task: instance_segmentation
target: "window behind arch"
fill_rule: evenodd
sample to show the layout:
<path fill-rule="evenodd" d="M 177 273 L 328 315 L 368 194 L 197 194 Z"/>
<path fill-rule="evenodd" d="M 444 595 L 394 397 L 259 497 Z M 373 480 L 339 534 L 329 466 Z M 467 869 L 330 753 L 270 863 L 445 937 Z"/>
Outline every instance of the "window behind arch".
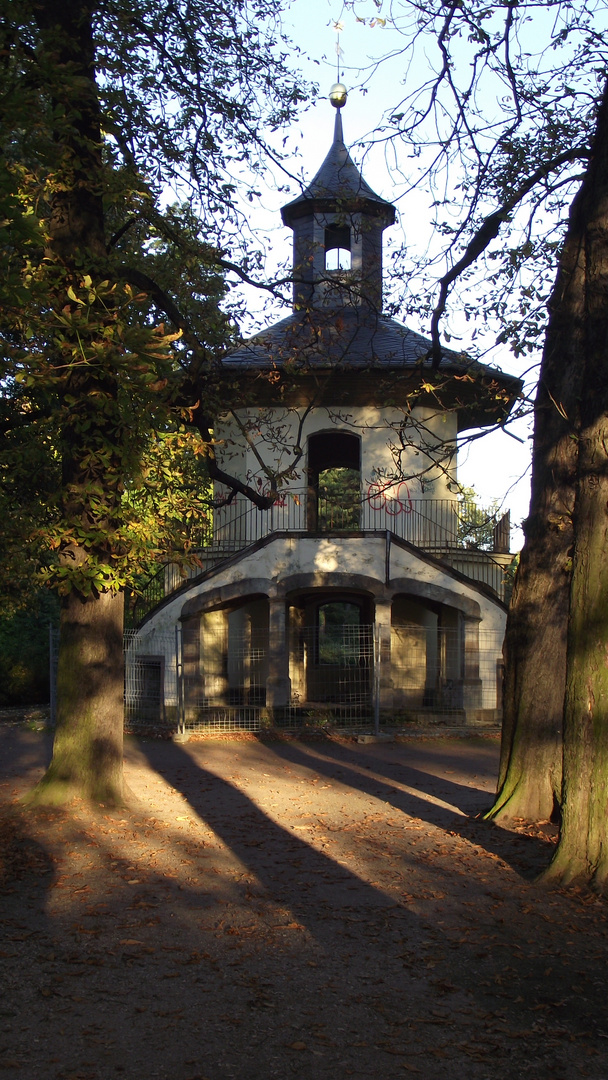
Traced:
<path fill-rule="evenodd" d="M 318 646 L 318 665 L 345 666 L 358 666 L 361 658 L 361 608 L 359 604 L 346 601 L 329 601 L 319 606 L 317 614 Z"/>
<path fill-rule="evenodd" d="M 324 237 L 325 263 L 325 269 L 329 271 L 347 271 L 351 269 L 351 231 L 349 227 L 335 223 L 326 227 Z"/>

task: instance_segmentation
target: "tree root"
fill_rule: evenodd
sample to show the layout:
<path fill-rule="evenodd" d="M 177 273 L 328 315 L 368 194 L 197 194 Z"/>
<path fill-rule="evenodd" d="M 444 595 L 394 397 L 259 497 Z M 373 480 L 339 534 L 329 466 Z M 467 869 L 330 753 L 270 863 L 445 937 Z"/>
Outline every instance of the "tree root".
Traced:
<path fill-rule="evenodd" d="M 101 781 L 94 777 L 84 778 L 65 777 L 57 775 L 51 764 L 45 775 L 40 781 L 23 799 L 23 804 L 28 807 L 65 807 L 77 798 L 89 804 L 115 808 L 125 807 L 128 802 L 124 785 L 118 786 Z"/>
<path fill-rule="evenodd" d="M 539 789 L 538 785 L 528 783 L 524 777 L 520 776 L 514 781 L 506 782 L 498 793 L 493 804 L 487 812 L 483 815 L 484 819 L 499 824 L 505 824 L 522 819 L 531 823 L 545 822 L 550 819 L 554 811 L 555 799 L 553 792 Z"/>

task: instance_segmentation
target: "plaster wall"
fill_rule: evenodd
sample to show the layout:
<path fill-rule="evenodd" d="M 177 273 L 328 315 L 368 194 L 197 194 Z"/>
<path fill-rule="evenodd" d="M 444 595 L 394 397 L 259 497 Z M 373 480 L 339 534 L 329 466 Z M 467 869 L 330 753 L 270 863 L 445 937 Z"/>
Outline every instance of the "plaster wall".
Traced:
<path fill-rule="evenodd" d="M 217 426 L 218 456 L 223 468 L 263 489 L 269 486 L 258 457 L 274 472 L 290 469 L 294 460 L 296 447 L 303 446 L 305 452 L 295 466 L 293 477 L 286 487 L 294 491 L 307 486 L 307 440 L 311 435 L 321 432 L 346 432 L 360 437 L 362 494 L 366 494 L 370 485 L 380 480 L 385 484 L 394 478 L 397 485 L 403 476 L 407 477 L 412 499 L 428 498 L 447 499 L 454 497 L 448 486 L 449 479 L 456 479 L 456 460 L 443 453 L 442 445 L 455 446 L 457 433 L 457 413 L 422 407 L 413 408 L 410 419 L 400 409 L 359 406 L 333 411 L 323 407 L 313 410 L 299 429 L 303 410 L 284 408 L 241 410 L 237 413 L 241 428 L 233 418 L 222 418 Z M 449 468 L 450 476 L 446 476 L 443 465 Z M 399 438 L 403 428 L 404 439 Z"/>
<path fill-rule="evenodd" d="M 412 549 L 393 545 L 390 554 L 390 580 L 386 585 L 386 542 L 383 536 L 372 535 L 352 537 L 293 537 L 277 535 L 259 549 L 250 552 L 228 565 L 220 565 L 200 583 L 193 582 L 190 588 L 176 596 L 155 612 L 140 631 L 140 635 L 166 637 L 170 645 L 173 628 L 183 615 L 228 604 L 239 605 L 247 596 L 262 595 L 277 597 L 299 587 L 305 580 L 310 587 L 356 589 L 377 597 L 406 595 L 456 608 L 479 622 L 480 628 L 503 636 L 506 620 L 504 607 L 480 589 L 452 575 L 437 562 L 419 557 Z"/>

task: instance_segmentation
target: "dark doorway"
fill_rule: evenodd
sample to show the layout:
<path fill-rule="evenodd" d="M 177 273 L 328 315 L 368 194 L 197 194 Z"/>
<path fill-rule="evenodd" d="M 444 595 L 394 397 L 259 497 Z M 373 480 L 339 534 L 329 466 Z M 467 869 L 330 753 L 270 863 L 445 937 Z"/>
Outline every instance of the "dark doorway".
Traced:
<path fill-rule="evenodd" d="M 312 531 L 329 532 L 357 531 L 360 526 L 361 504 L 360 477 L 360 462 L 361 446 L 359 437 L 348 433 L 334 431 L 315 434 L 309 438 L 308 451 L 308 528 Z"/>
<path fill-rule="evenodd" d="M 368 606 L 365 602 L 335 597 L 328 598 L 316 604 L 309 614 L 315 620 L 306 627 L 305 635 L 307 654 L 307 697 L 310 702 L 320 704 L 330 704 L 346 710 L 355 706 L 368 706 L 371 684 L 372 656 L 372 626 L 365 621 Z"/>

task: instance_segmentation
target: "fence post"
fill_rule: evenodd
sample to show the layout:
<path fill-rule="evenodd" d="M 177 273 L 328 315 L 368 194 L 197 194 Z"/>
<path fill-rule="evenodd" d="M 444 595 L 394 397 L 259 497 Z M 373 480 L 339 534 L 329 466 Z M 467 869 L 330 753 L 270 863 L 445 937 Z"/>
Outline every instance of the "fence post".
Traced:
<path fill-rule="evenodd" d="M 177 728 L 180 735 L 185 734 L 185 713 L 182 653 L 181 646 L 182 642 L 181 627 L 178 625 L 175 626 L 175 659 L 176 681 L 177 703 Z"/>
<path fill-rule="evenodd" d="M 374 733 L 379 736 L 380 730 L 380 685 L 381 681 L 380 677 L 381 665 L 381 632 L 379 623 L 376 622 L 374 626 L 374 648 L 373 699 L 374 725 Z"/>
<path fill-rule="evenodd" d="M 50 716 L 50 725 L 53 729 L 56 725 L 56 691 L 57 675 L 56 652 L 56 629 L 51 621 L 49 624 L 49 682 Z"/>

